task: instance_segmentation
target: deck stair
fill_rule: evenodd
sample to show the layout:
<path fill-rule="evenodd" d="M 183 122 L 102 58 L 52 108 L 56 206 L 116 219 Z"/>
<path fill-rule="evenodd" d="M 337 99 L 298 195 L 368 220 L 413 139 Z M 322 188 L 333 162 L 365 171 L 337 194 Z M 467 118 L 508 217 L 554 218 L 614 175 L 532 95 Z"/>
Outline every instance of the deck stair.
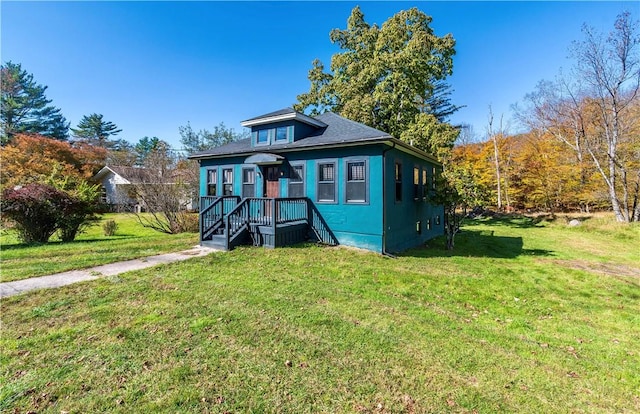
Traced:
<path fill-rule="evenodd" d="M 307 198 L 247 198 L 241 199 L 235 196 L 227 197 L 210 197 L 201 202 L 200 225 L 201 244 L 226 250 L 230 250 L 242 244 L 248 244 L 272 248 L 301 242 L 308 239 L 314 240 L 327 244 L 338 244 L 336 239 L 312 202 Z"/>

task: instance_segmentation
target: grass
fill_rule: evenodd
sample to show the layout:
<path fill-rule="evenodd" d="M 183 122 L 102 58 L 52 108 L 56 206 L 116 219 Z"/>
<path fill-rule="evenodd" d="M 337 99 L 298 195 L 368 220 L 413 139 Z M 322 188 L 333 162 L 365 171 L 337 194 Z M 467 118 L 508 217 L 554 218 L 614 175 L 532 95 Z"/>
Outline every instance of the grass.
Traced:
<path fill-rule="evenodd" d="M 189 233 L 168 235 L 141 226 L 132 214 L 105 214 L 97 224 L 87 229 L 86 233 L 80 234 L 74 242 L 64 243 L 55 240 L 46 244 L 28 246 L 20 243 L 13 231 L 3 231 L 0 237 L 0 250 L 1 280 L 4 282 L 66 271 L 91 267 L 104 264 L 190 248 L 198 243 L 197 233 Z M 113 220 L 119 225 L 115 236 L 105 237 L 102 225 L 108 220 Z"/>
<path fill-rule="evenodd" d="M 458 237 L 455 252 L 444 252 L 441 239 L 394 259 L 350 249 L 305 245 L 279 249 L 245 248 L 85 283 L 3 299 L 0 347 L 0 411 L 13 412 L 347 412 L 636 412 L 640 411 L 640 265 L 637 258 L 640 226 L 623 227 L 590 220 L 575 229 L 558 222 L 539 222 L 518 218 L 470 222 Z"/>

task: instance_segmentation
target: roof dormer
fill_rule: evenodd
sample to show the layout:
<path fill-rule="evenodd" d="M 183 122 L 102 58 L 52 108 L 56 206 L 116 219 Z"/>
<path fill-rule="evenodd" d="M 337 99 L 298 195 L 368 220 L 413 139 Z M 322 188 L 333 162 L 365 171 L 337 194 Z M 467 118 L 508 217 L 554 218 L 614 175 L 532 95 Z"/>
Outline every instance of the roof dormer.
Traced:
<path fill-rule="evenodd" d="M 269 146 L 292 143 L 299 139 L 309 136 L 318 129 L 326 128 L 327 124 L 289 108 L 280 110 L 240 122 L 242 126 L 251 128 L 251 147 Z"/>

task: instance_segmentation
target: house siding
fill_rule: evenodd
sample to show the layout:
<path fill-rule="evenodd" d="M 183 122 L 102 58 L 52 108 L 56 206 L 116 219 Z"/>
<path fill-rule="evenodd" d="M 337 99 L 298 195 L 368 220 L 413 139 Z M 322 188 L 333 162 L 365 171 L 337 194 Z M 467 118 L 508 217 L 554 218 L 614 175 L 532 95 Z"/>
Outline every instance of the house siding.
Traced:
<path fill-rule="evenodd" d="M 223 168 L 233 168 L 233 195 L 242 196 L 242 168 L 255 167 L 255 197 L 265 197 L 266 186 L 273 195 L 277 188 L 279 197 L 284 198 L 301 194 L 308 198 L 339 244 L 358 247 L 382 253 L 389 252 L 394 253 L 424 244 L 428 239 L 444 234 L 444 208 L 435 204 L 432 186 L 433 169 L 442 167 L 427 154 L 395 139 L 386 133 L 346 119 L 335 114 L 325 113 L 316 118 L 321 128 L 290 119 L 284 121 L 252 126 L 251 139 L 244 140 L 192 156 L 201 161 L 200 193 L 207 196 L 207 171 L 214 168 L 218 171 L 215 196 L 223 195 Z M 276 162 L 285 157 L 277 173 L 278 185 L 265 185 L 267 168 L 244 163 L 248 154 L 273 153 L 270 161 Z M 287 145 L 274 141 L 275 133 L 269 132 L 267 142 L 257 145 L 258 130 L 273 130 L 278 127 L 287 127 Z M 293 165 L 301 165 L 304 176 L 303 191 L 299 184 L 290 187 Z M 402 178 L 399 190 L 402 197 L 396 197 L 395 164 L 401 165 Z M 281 110 L 249 121 L 257 122 L 284 114 L 293 114 L 292 110 Z M 318 181 L 320 163 L 331 163 L 335 168 L 326 167 L 322 170 L 323 182 Z M 418 191 L 414 193 L 414 167 L 418 172 Z M 427 183 L 423 182 L 423 171 L 428 175 Z M 290 188 L 296 188 L 296 194 L 289 194 Z M 347 180 L 350 169 L 351 175 L 347 191 Z M 270 157 L 262 155 L 266 165 Z"/>
<path fill-rule="evenodd" d="M 286 154 L 289 162 L 305 161 L 305 191 L 307 196 L 314 204 L 336 237 L 339 243 L 343 245 L 358 247 L 381 252 L 383 247 L 382 242 L 382 200 L 382 145 L 320 150 Z M 357 204 L 345 202 L 345 184 L 346 180 L 345 159 L 361 158 L 368 160 L 368 176 L 369 194 L 368 203 Z M 329 160 L 335 162 L 336 168 L 336 185 L 335 202 L 325 203 L 317 201 L 317 165 L 319 160 Z M 282 189 L 286 191 L 288 184 L 288 180 L 282 180 Z"/>
<path fill-rule="evenodd" d="M 201 160 L 200 169 L 200 192 L 201 196 L 207 195 L 207 171 L 214 168 L 218 169 L 217 180 L 217 186 L 218 196 L 222 195 L 223 188 L 222 187 L 222 169 L 227 168 L 233 168 L 233 195 L 240 195 L 242 188 L 242 177 L 241 173 L 242 167 L 253 167 L 253 164 L 244 164 L 245 157 L 229 157 L 231 158 L 215 159 L 207 159 Z M 256 176 L 255 189 L 262 188 L 262 177 Z"/>
<path fill-rule="evenodd" d="M 435 164 L 420 158 L 393 148 L 385 154 L 386 169 L 389 173 L 385 176 L 386 196 L 385 223 L 385 234 L 386 250 L 390 252 L 398 252 L 424 244 L 428 240 L 444 234 L 444 207 L 433 203 L 434 192 L 431 188 L 432 171 Z M 416 201 L 414 194 L 413 170 L 416 165 L 421 170 L 426 167 L 428 174 L 428 187 L 426 201 L 421 196 Z M 396 201 L 395 194 L 395 165 L 398 161 L 402 166 L 402 201 Z M 439 224 L 436 224 L 436 217 L 440 217 Z M 416 231 L 419 222 L 420 232 Z"/>
<path fill-rule="evenodd" d="M 307 137 L 312 134 L 317 130 L 315 127 L 296 121 L 289 120 L 251 127 L 251 146 L 254 148 L 264 149 L 267 153 L 269 147 L 274 144 L 291 143 L 299 139 Z M 257 131 L 262 130 L 271 130 L 280 127 L 286 127 L 288 131 L 288 137 L 287 141 L 276 141 L 274 136 L 270 136 L 269 142 L 261 144 L 257 144 Z"/>
<path fill-rule="evenodd" d="M 110 205 L 124 205 L 135 204 L 135 200 L 130 198 L 127 193 L 127 187 L 129 182 L 113 172 L 108 172 L 100 182 L 100 184 L 105 188 L 106 198 L 105 202 Z"/>
<path fill-rule="evenodd" d="M 382 253 L 386 251 L 394 253 L 424 244 L 428 240 L 444 233 L 444 208 L 433 203 L 433 191 L 431 186 L 434 167 L 439 168 L 436 164 L 413 155 L 381 144 L 284 153 L 286 160 L 281 166 L 282 176 L 279 180 L 279 197 L 288 197 L 290 163 L 304 165 L 304 194 L 312 201 L 340 244 L 362 248 Z M 207 195 L 207 169 L 218 168 L 218 195 L 222 195 L 222 168 L 233 168 L 233 195 L 242 195 L 242 168 L 256 167 L 255 186 L 256 197 L 263 197 L 264 179 L 259 167 L 244 163 L 246 156 L 215 159 L 201 159 L 200 184 L 201 195 Z M 365 159 L 367 167 L 367 200 L 363 203 L 346 203 L 346 160 Z M 317 195 L 318 164 L 321 160 L 334 162 L 336 167 L 336 183 L 335 202 L 318 202 Z M 426 197 L 414 198 L 413 167 L 419 167 L 421 185 L 425 185 L 422 181 L 422 170 L 426 168 L 428 177 Z M 395 201 L 395 163 L 402 164 L 402 201 Z"/>

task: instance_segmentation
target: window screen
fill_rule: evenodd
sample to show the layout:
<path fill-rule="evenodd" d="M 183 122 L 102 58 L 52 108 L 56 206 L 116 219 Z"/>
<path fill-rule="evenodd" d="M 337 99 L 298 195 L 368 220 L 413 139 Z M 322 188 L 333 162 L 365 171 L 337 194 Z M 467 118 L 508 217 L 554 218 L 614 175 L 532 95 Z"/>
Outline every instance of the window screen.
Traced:
<path fill-rule="evenodd" d="M 304 165 L 292 165 L 289 181 L 289 192 L 288 190 L 289 197 L 304 197 Z"/>
<path fill-rule="evenodd" d="M 398 202 L 402 201 L 402 164 L 396 161 L 395 166 L 395 201 Z"/>
<path fill-rule="evenodd" d="M 347 176 L 346 187 L 346 202 L 363 203 L 367 201 L 366 186 L 367 181 L 366 176 L 366 165 L 365 161 L 350 161 L 346 163 Z"/>
<path fill-rule="evenodd" d="M 222 170 L 223 178 L 223 195 L 227 196 L 233 194 L 233 169 L 224 169 Z"/>
<path fill-rule="evenodd" d="M 318 166 L 318 202 L 335 202 L 335 163 L 319 163 Z"/>
<path fill-rule="evenodd" d="M 426 199 L 428 186 L 427 170 L 424 168 L 423 167 L 422 174 L 422 197 Z"/>
<path fill-rule="evenodd" d="M 264 130 L 259 130 L 257 134 L 257 143 L 261 144 L 262 143 L 268 143 L 268 130 L 266 129 L 262 129 Z"/>
<path fill-rule="evenodd" d="M 414 199 L 418 199 L 419 198 L 421 194 L 420 189 L 420 170 L 418 167 L 414 167 L 413 171 L 413 175 L 414 195 Z"/>
<path fill-rule="evenodd" d="M 218 170 L 214 169 L 212 170 L 208 170 L 207 173 L 207 195 L 210 196 L 216 196 L 217 194 L 217 171 Z"/>
<path fill-rule="evenodd" d="M 287 127 L 279 127 L 277 128 L 276 129 L 276 141 L 286 141 L 288 137 L 287 136 Z"/>
<path fill-rule="evenodd" d="M 436 181 L 436 167 L 433 167 L 432 170 L 432 189 L 435 190 L 437 186 Z"/>
<path fill-rule="evenodd" d="M 242 173 L 243 180 L 242 183 L 242 198 L 251 197 L 255 197 L 255 170 L 252 168 L 243 168 Z"/>

